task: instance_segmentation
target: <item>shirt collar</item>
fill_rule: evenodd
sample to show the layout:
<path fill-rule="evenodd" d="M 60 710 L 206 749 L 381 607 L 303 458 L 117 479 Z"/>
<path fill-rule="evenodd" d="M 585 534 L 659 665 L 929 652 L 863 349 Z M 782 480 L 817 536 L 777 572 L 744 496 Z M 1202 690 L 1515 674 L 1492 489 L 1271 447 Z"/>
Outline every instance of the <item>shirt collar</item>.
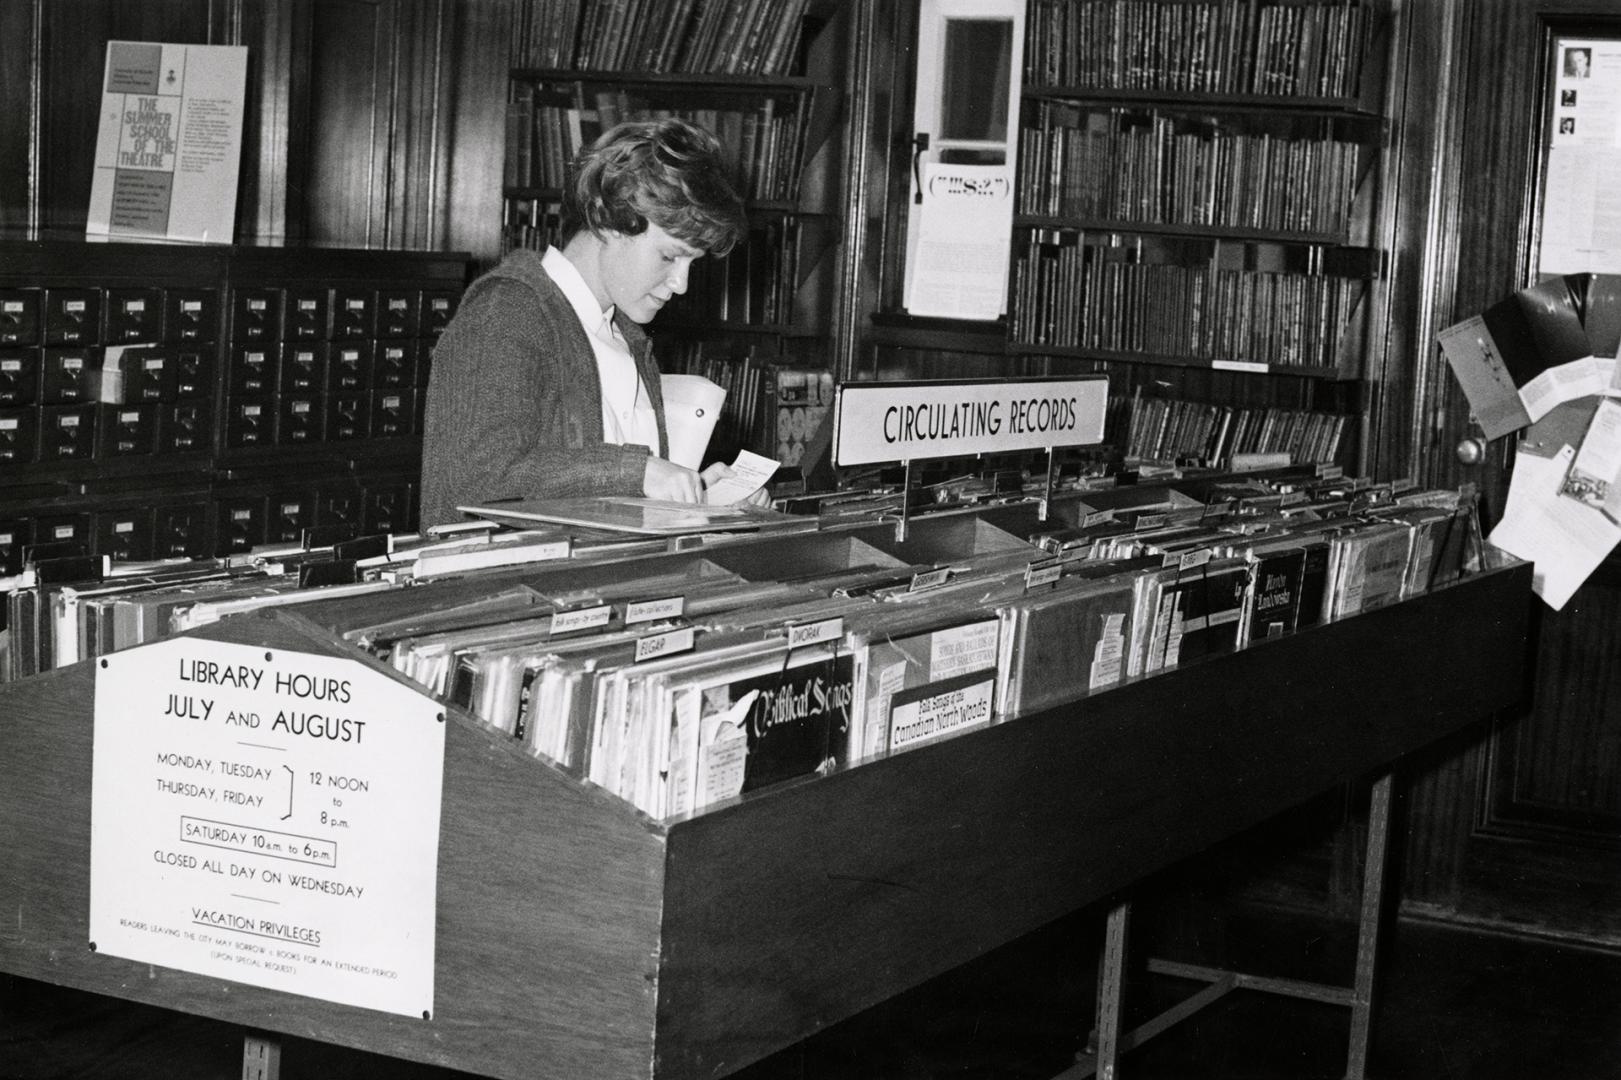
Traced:
<path fill-rule="evenodd" d="M 562 291 L 584 327 L 593 334 L 606 323 L 611 329 L 615 308 L 612 304 L 605 311 L 599 307 L 596 298 L 576 266 L 557 247 L 548 247 L 542 257 L 543 268 Z"/>

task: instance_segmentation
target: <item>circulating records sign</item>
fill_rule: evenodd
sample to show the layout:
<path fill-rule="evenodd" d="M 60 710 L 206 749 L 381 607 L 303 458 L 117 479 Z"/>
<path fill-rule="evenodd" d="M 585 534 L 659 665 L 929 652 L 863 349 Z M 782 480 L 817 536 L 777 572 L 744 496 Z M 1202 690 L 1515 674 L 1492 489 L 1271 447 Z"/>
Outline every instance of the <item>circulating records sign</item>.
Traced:
<path fill-rule="evenodd" d="M 439 705 L 403 684 L 354 660 L 175 637 L 98 660 L 94 718 L 89 930 L 91 947 L 101 953 L 390 1013 L 428 1017 L 432 1013 L 437 870 L 445 729 Z"/>

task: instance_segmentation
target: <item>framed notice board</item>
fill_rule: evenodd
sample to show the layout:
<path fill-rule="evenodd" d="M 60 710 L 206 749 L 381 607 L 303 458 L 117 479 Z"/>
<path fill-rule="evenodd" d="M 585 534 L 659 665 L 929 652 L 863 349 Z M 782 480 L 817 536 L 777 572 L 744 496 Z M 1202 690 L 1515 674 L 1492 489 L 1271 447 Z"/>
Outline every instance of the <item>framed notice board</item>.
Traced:
<path fill-rule="evenodd" d="M 1541 113 L 1541 135 L 1537 147 L 1541 165 L 1536 201 L 1535 278 L 1574 273 L 1621 273 L 1621 192 L 1612 181 L 1621 169 L 1621 18 L 1554 28 L 1549 35 Z"/>

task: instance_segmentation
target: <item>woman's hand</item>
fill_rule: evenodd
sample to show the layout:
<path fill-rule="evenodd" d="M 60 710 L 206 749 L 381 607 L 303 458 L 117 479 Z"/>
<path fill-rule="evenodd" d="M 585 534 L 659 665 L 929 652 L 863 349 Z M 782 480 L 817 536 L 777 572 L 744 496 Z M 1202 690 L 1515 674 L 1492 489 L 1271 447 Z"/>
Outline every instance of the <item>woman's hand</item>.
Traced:
<path fill-rule="evenodd" d="M 736 471 L 723 462 L 716 462 L 704 469 L 700 476 L 704 488 L 708 489 L 721 480 L 731 477 Z M 762 486 L 736 502 L 759 507 L 768 507 L 770 502 L 769 492 Z"/>
<path fill-rule="evenodd" d="M 643 491 L 645 496 L 654 499 L 687 503 L 699 503 L 703 501 L 703 481 L 698 473 L 650 453 L 644 470 Z"/>

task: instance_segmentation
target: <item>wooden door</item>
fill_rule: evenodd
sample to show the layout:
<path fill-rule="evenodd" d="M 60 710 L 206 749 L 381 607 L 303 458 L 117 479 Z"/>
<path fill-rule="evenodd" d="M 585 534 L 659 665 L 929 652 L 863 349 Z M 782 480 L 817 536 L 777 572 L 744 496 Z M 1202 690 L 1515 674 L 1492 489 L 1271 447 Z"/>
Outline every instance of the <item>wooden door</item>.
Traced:
<path fill-rule="evenodd" d="M 1410 832 L 1404 894 L 1408 908 L 1460 920 L 1585 941 L 1621 941 L 1621 563 L 1614 555 L 1559 613 L 1536 602 L 1531 631 L 1533 661 L 1525 708 L 1500 717 L 1488 733 L 1438 749 L 1410 789 Z M 1404 232 L 1411 301 L 1408 345 L 1416 359 L 1410 384 L 1410 437 L 1391 432 L 1383 444 L 1385 469 L 1399 476 L 1401 467 L 1431 484 L 1479 483 L 1487 527 L 1495 520 L 1507 488 L 1514 439 L 1491 444 L 1478 464 L 1464 464 L 1455 448 L 1479 432 L 1434 343 L 1434 333 L 1533 282 L 1542 95 L 1553 34 L 1621 34 L 1621 11 L 1601 0 L 1474 0 L 1467 4 L 1413 4 L 1407 92 L 1410 114 L 1417 116 L 1425 99 L 1443 104 L 1419 124 L 1434 125 L 1431 137 L 1408 145 L 1403 171 L 1414 180 L 1403 193 Z"/>

